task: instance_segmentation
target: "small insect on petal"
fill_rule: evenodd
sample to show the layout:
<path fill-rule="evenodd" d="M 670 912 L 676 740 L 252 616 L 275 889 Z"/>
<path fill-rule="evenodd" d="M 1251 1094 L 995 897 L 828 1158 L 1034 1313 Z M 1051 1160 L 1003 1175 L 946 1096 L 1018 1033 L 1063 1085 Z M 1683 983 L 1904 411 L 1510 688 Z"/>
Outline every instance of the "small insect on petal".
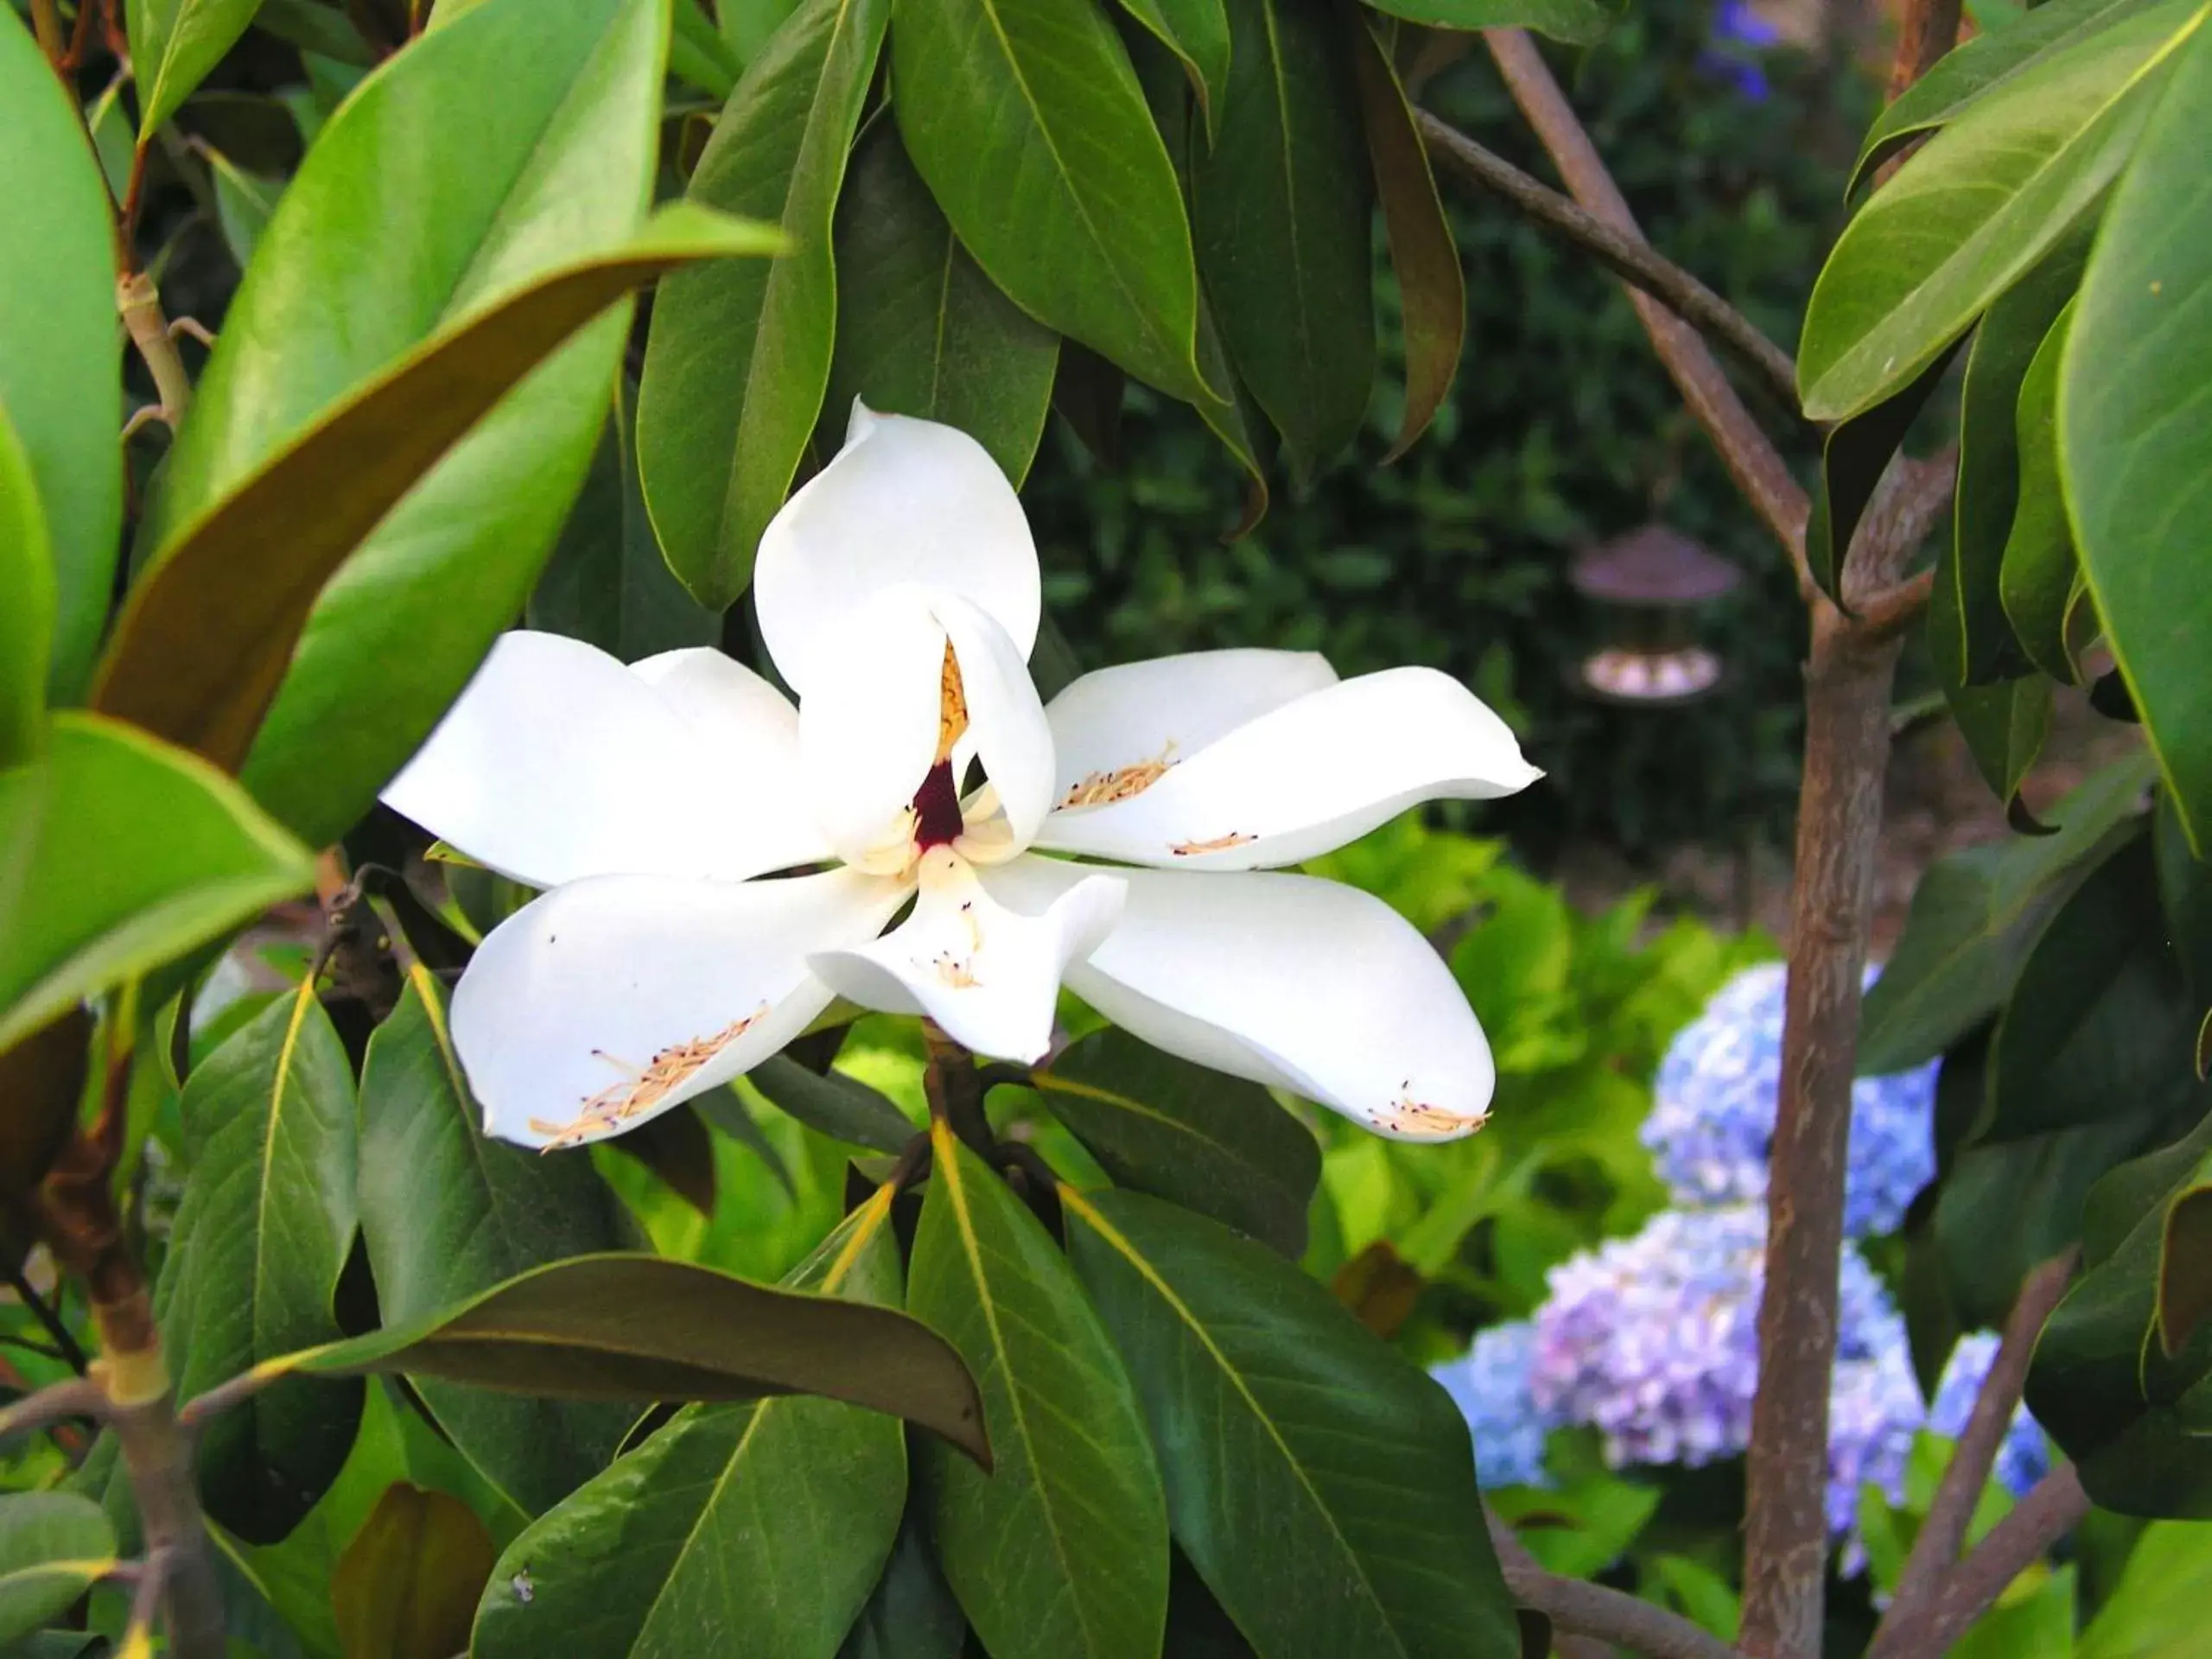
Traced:
<path fill-rule="evenodd" d="M 635 1068 L 601 1051 L 594 1052 L 629 1074 L 627 1079 L 584 1100 L 578 1116 L 564 1125 L 533 1118 L 528 1121 L 531 1132 L 548 1137 L 541 1151 L 564 1149 L 582 1143 L 652 1108 L 769 1012 L 765 1001 L 757 1010 L 709 1037 L 677 1043 L 656 1052 L 645 1068 Z"/>

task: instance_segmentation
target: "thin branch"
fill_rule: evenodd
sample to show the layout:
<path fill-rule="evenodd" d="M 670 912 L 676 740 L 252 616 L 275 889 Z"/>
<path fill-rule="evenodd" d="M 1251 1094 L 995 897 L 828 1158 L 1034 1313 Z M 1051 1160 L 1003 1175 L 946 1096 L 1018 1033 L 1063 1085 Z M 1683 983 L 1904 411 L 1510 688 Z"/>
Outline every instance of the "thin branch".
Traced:
<path fill-rule="evenodd" d="M 1657 300 L 1724 347 L 1766 381 L 1787 410 L 1798 409 L 1796 365 L 1791 357 L 1726 300 L 1636 235 L 1608 223 L 1426 111 L 1416 112 L 1420 131 L 1432 156 L 1453 172 L 1502 198 L 1532 219 L 1585 251 L 1617 276 Z"/>
<path fill-rule="evenodd" d="M 19 1263 L 0 1260 L 0 1276 L 52 1338 L 61 1357 L 80 1377 L 89 1370 L 90 1358 L 55 1309 L 39 1294 L 24 1274 Z"/>
<path fill-rule="evenodd" d="M 35 36 L 42 53 L 57 73 L 62 73 L 67 50 L 67 43 L 60 25 L 56 0 L 29 0 Z"/>
<path fill-rule="evenodd" d="M 2011 1312 L 1998 1350 L 1899 1577 L 1892 1601 L 1868 1653 L 1868 1659 L 1904 1659 L 1915 1650 L 1891 1637 L 1894 1630 L 1908 1630 L 1923 1618 L 1960 1555 L 1971 1519 L 2018 1406 L 2037 1338 L 2065 1292 L 2080 1250 L 2077 1246 L 2030 1273 Z"/>
<path fill-rule="evenodd" d="M 152 279 L 142 272 L 132 271 L 118 280 L 118 308 L 127 332 L 155 380 L 160 416 L 173 427 L 184 416 L 193 390 Z"/>
<path fill-rule="evenodd" d="M 943 1118 L 956 1135 L 987 1162 L 994 1161 L 996 1146 L 984 1109 L 981 1079 L 970 1052 L 946 1035 L 932 1020 L 925 1020 L 923 1026 L 925 1050 L 925 1090 L 932 1118 Z"/>
<path fill-rule="evenodd" d="M 1777 448 L 1750 414 L 1698 331 L 1649 295 L 1632 287 L 1628 296 L 1668 372 L 1746 499 L 1793 560 L 1802 591 L 1815 593 L 1803 548 L 1810 504 Z M 1573 197 L 1599 219 L 1642 242 L 1634 218 L 1584 128 L 1527 33 L 1516 28 L 1484 30 L 1484 40 L 1508 88 L 1550 156 Z"/>
<path fill-rule="evenodd" d="M 1878 1643 L 1879 1652 L 1916 1658 L 1944 1653 L 2003 1593 L 2020 1573 L 2037 1561 L 2085 1516 L 2090 1506 L 2074 1465 L 2067 1462 L 2048 1474 L 1990 1532 L 1975 1549 L 1944 1576 L 1936 1596 L 1907 1616 L 1885 1618 Z"/>
<path fill-rule="evenodd" d="M 1506 1583 L 1518 1603 L 1547 1614 L 1559 1631 L 1623 1646 L 1649 1659 L 1744 1659 L 1738 1651 L 1696 1624 L 1669 1611 L 1616 1590 L 1547 1573 L 1507 1523 L 1485 1506 L 1484 1515 Z M 1563 1659 L 1582 1659 L 1594 1651 L 1588 1644 L 1559 1644 Z"/>
<path fill-rule="evenodd" d="M 213 1419 L 221 1416 L 281 1379 L 288 1373 L 257 1367 L 233 1376 L 184 1402 L 176 1411 L 177 1426 L 189 1435 L 200 1432 Z"/>
<path fill-rule="evenodd" d="M 40 1430 L 78 1418 L 103 1419 L 107 1412 L 107 1397 L 98 1382 L 80 1376 L 51 1385 L 29 1395 L 0 1413 L 0 1440 Z"/>
<path fill-rule="evenodd" d="M 162 1597 L 175 1556 L 169 1548 L 152 1550 L 137 1569 L 135 1586 L 123 1653 L 151 1652 L 153 1634 L 160 1615 Z M 133 1647 L 134 1640 L 143 1646 Z"/>

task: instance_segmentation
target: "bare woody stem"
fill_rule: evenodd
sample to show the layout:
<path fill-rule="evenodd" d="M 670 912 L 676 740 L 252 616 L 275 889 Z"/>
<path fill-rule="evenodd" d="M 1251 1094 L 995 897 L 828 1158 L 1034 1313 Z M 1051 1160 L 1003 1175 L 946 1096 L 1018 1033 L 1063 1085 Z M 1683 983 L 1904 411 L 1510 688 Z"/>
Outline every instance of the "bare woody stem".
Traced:
<path fill-rule="evenodd" d="M 118 277 L 118 307 L 127 333 L 151 372 L 162 415 L 173 424 L 181 418 L 189 404 L 193 389 L 151 278 L 135 270 Z"/>
<path fill-rule="evenodd" d="M 1634 233 L 1610 224 L 1427 111 L 1416 114 L 1420 130 L 1431 156 L 1448 169 L 1507 200 L 1533 220 L 1575 245 L 1621 279 L 1663 303 L 1669 310 L 1716 341 L 1768 383 L 1787 410 L 1797 409 L 1795 360 L 1726 300 Z"/>
<path fill-rule="evenodd" d="M 982 1077 L 969 1051 L 948 1037 L 932 1020 L 923 1022 L 926 1057 L 925 1090 L 932 1118 L 942 1118 L 958 1138 L 988 1164 L 995 1161 L 995 1143 L 984 1110 Z"/>
<path fill-rule="evenodd" d="M 1611 1588 L 1547 1573 L 1507 1523 L 1485 1506 L 1484 1516 L 1505 1580 L 1517 1604 L 1545 1613 L 1562 1637 L 1557 1646 L 1562 1659 L 1606 1659 L 1612 1643 L 1651 1659 L 1743 1659 L 1738 1651 L 1697 1625 L 1665 1609 Z"/>
<path fill-rule="evenodd" d="M 2007 1320 L 1999 1348 L 1898 1579 L 1892 1600 L 1868 1652 L 1868 1659 L 1908 1659 L 1916 1650 L 1907 1643 L 1941 1597 L 1957 1562 L 1974 1512 L 2009 1430 L 2021 1395 L 2037 1337 L 2065 1293 L 2079 1249 L 2044 1263 L 2029 1274 Z"/>
<path fill-rule="evenodd" d="M 1878 1650 L 1913 1658 L 1943 1654 L 1992 1605 L 2014 1580 L 2082 1519 L 2090 1505 L 2074 1465 L 2067 1463 L 2052 1471 L 1995 1526 L 1975 1549 L 1946 1575 L 1937 1593 L 1907 1617 L 1894 1615 L 1884 1622 Z"/>

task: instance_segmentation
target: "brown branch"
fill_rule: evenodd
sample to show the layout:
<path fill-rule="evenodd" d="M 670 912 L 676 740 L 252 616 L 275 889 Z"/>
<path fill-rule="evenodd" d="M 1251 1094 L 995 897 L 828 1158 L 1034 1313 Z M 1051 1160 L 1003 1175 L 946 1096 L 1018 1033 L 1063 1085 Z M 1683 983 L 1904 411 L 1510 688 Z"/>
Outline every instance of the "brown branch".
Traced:
<path fill-rule="evenodd" d="M 2064 1294 L 2080 1250 L 2077 1247 L 2037 1268 L 2027 1277 L 2005 1327 L 2001 1342 L 1898 1579 L 1893 1599 L 1868 1652 L 1867 1659 L 1907 1659 L 1916 1651 L 1892 1632 L 1909 1631 L 1926 1617 L 1929 1605 L 1938 1598 L 1963 1546 L 1969 1523 L 2010 1427 L 2021 1396 L 2035 1344 L 2044 1325 Z"/>
<path fill-rule="evenodd" d="M 996 1147 L 984 1109 L 981 1078 L 969 1052 L 950 1038 L 934 1021 L 925 1019 L 923 1025 L 926 1059 L 924 1084 L 931 1116 L 944 1121 L 954 1135 L 988 1163 L 995 1161 Z"/>
<path fill-rule="evenodd" d="M 56 0 L 29 0 L 35 36 L 42 54 L 57 73 L 61 73 L 67 51 L 67 42 L 61 28 Z"/>
<path fill-rule="evenodd" d="M 1694 1624 L 1667 1610 L 1618 1591 L 1548 1573 L 1506 1522 L 1485 1506 L 1484 1516 L 1506 1583 L 1518 1604 L 1543 1612 L 1564 1637 L 1557 1644 L 1561 1659 L 1604 1659 L 1605 1649 L 1596 1643 L 1616 1643 L 1649 1659 L 1744 1659 L 1738 1650 Z M 1596 1638 L 1596 1643 L 1575 1642 L 1576 1637 Z"/>
<path fill-rule="evenodd" d="M 0 1413 L 0 1440 L 43 1429 L 79 1418 L 101 1419 L 105 1414 L 106 1395 L 97 1382 L 82 1377 L 68 1379 L 29 1394 Z"/>
<path fill-rule="evenodd" d="M 1895 1609 L 1881 1628 L 1879 1651 L 1913 1658 L 1943 1654 L 1998 1599 L 2020 1573 L 2037 1561 L 2082 1518 L 2090 1506 L 2074 1465 L 2067 1462 L 2046 1475 L 1962 1561 L 1946 1573 L 1935 1597 L 1904 1617 Z"/>
<path fill-rule="evenodd" d="M 1640 237 L 1601 219 L 1424 110 L 1415 117 L 1428 151 L 1450 170 L 1502 198 L 1531 219 L 1582 249 L 1618 277 L 1664 304 L 1681 320 L 1692 324 L 1765 380 L 1787 410 L 1798 410 L 1795 360 L 1747 318 L 1695 276 L 1661 255 Z"/>
<path fill-rule="evenodd" d="M 1746 499 L 1792 558 L 1804 591 L 1814 592 L 1803 546 L 1810 503 L 1775 445 L 1753 419 L 1697 330 L 1648 294 L 1632 287 L 1628 296 L 1661 360 Z M 1484 41 L 1511 94 L 1550 155 L 1573 198 L 1599 220 L 1643 241 L 1632 214 L 1581 124 L 1527 32 L 1514 28 L 1484 30 Z"/>
<path fill-rule="evenodd" d="M 1886 96 L 1893 103 L 1955 46 L 1961 19 L 1961 0 L 1910 0 L 1902 20 Z"/>

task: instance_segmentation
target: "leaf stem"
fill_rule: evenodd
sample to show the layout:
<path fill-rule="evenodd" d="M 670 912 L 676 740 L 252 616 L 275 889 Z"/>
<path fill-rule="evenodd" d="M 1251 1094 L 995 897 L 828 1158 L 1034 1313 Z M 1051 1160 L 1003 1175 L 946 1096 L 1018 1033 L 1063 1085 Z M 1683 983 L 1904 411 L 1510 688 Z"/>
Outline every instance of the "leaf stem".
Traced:
<path fill-rule="evenodd" d="M 969 1052 L 946 1035 L 932 1020 L 923 1020 L 926 1058 L 925 1090 L 932 1118 L 944 1122 L 950 1129 L 988 1165 L 996 1162 L 996 1144 L 983 1109 L 982 1080 Z"/>
<path fill-rule="evenodd" d="M 1650 1659 L 1744 1659 L 1739 1651 L 1698 1625 L 1665 1609 L 1617 1590 L 1547 1573 L 1508 1523 L 1484 1505 L 1484 1516 L 1506 1583 L 1518 1603 L 1544 1613 L 1568 1638 L 1557 1644 L 1562 1659 L 1602 1659 L 1610 1650 L 1600 1643 L 1619 1644 Z M 1596 1638 L 1595 1642 L 1571 1641 L 1573 1637 Z"/>
<path fill-rule="evenodd" d="M 56 0 L 29 0 L 34 32 L 41 52 L 58 74 L 63 73 L 68 46 L 62 31 Z"/>
<path fill-rule="evenodd" d="M 131 270 L 118 278 L 118 308 L 126 330 L 155 381 L 161 417 L 172 427 L 181 421 L 189 405 L 193 390 L 152 279 L 142 271 Z"/>

